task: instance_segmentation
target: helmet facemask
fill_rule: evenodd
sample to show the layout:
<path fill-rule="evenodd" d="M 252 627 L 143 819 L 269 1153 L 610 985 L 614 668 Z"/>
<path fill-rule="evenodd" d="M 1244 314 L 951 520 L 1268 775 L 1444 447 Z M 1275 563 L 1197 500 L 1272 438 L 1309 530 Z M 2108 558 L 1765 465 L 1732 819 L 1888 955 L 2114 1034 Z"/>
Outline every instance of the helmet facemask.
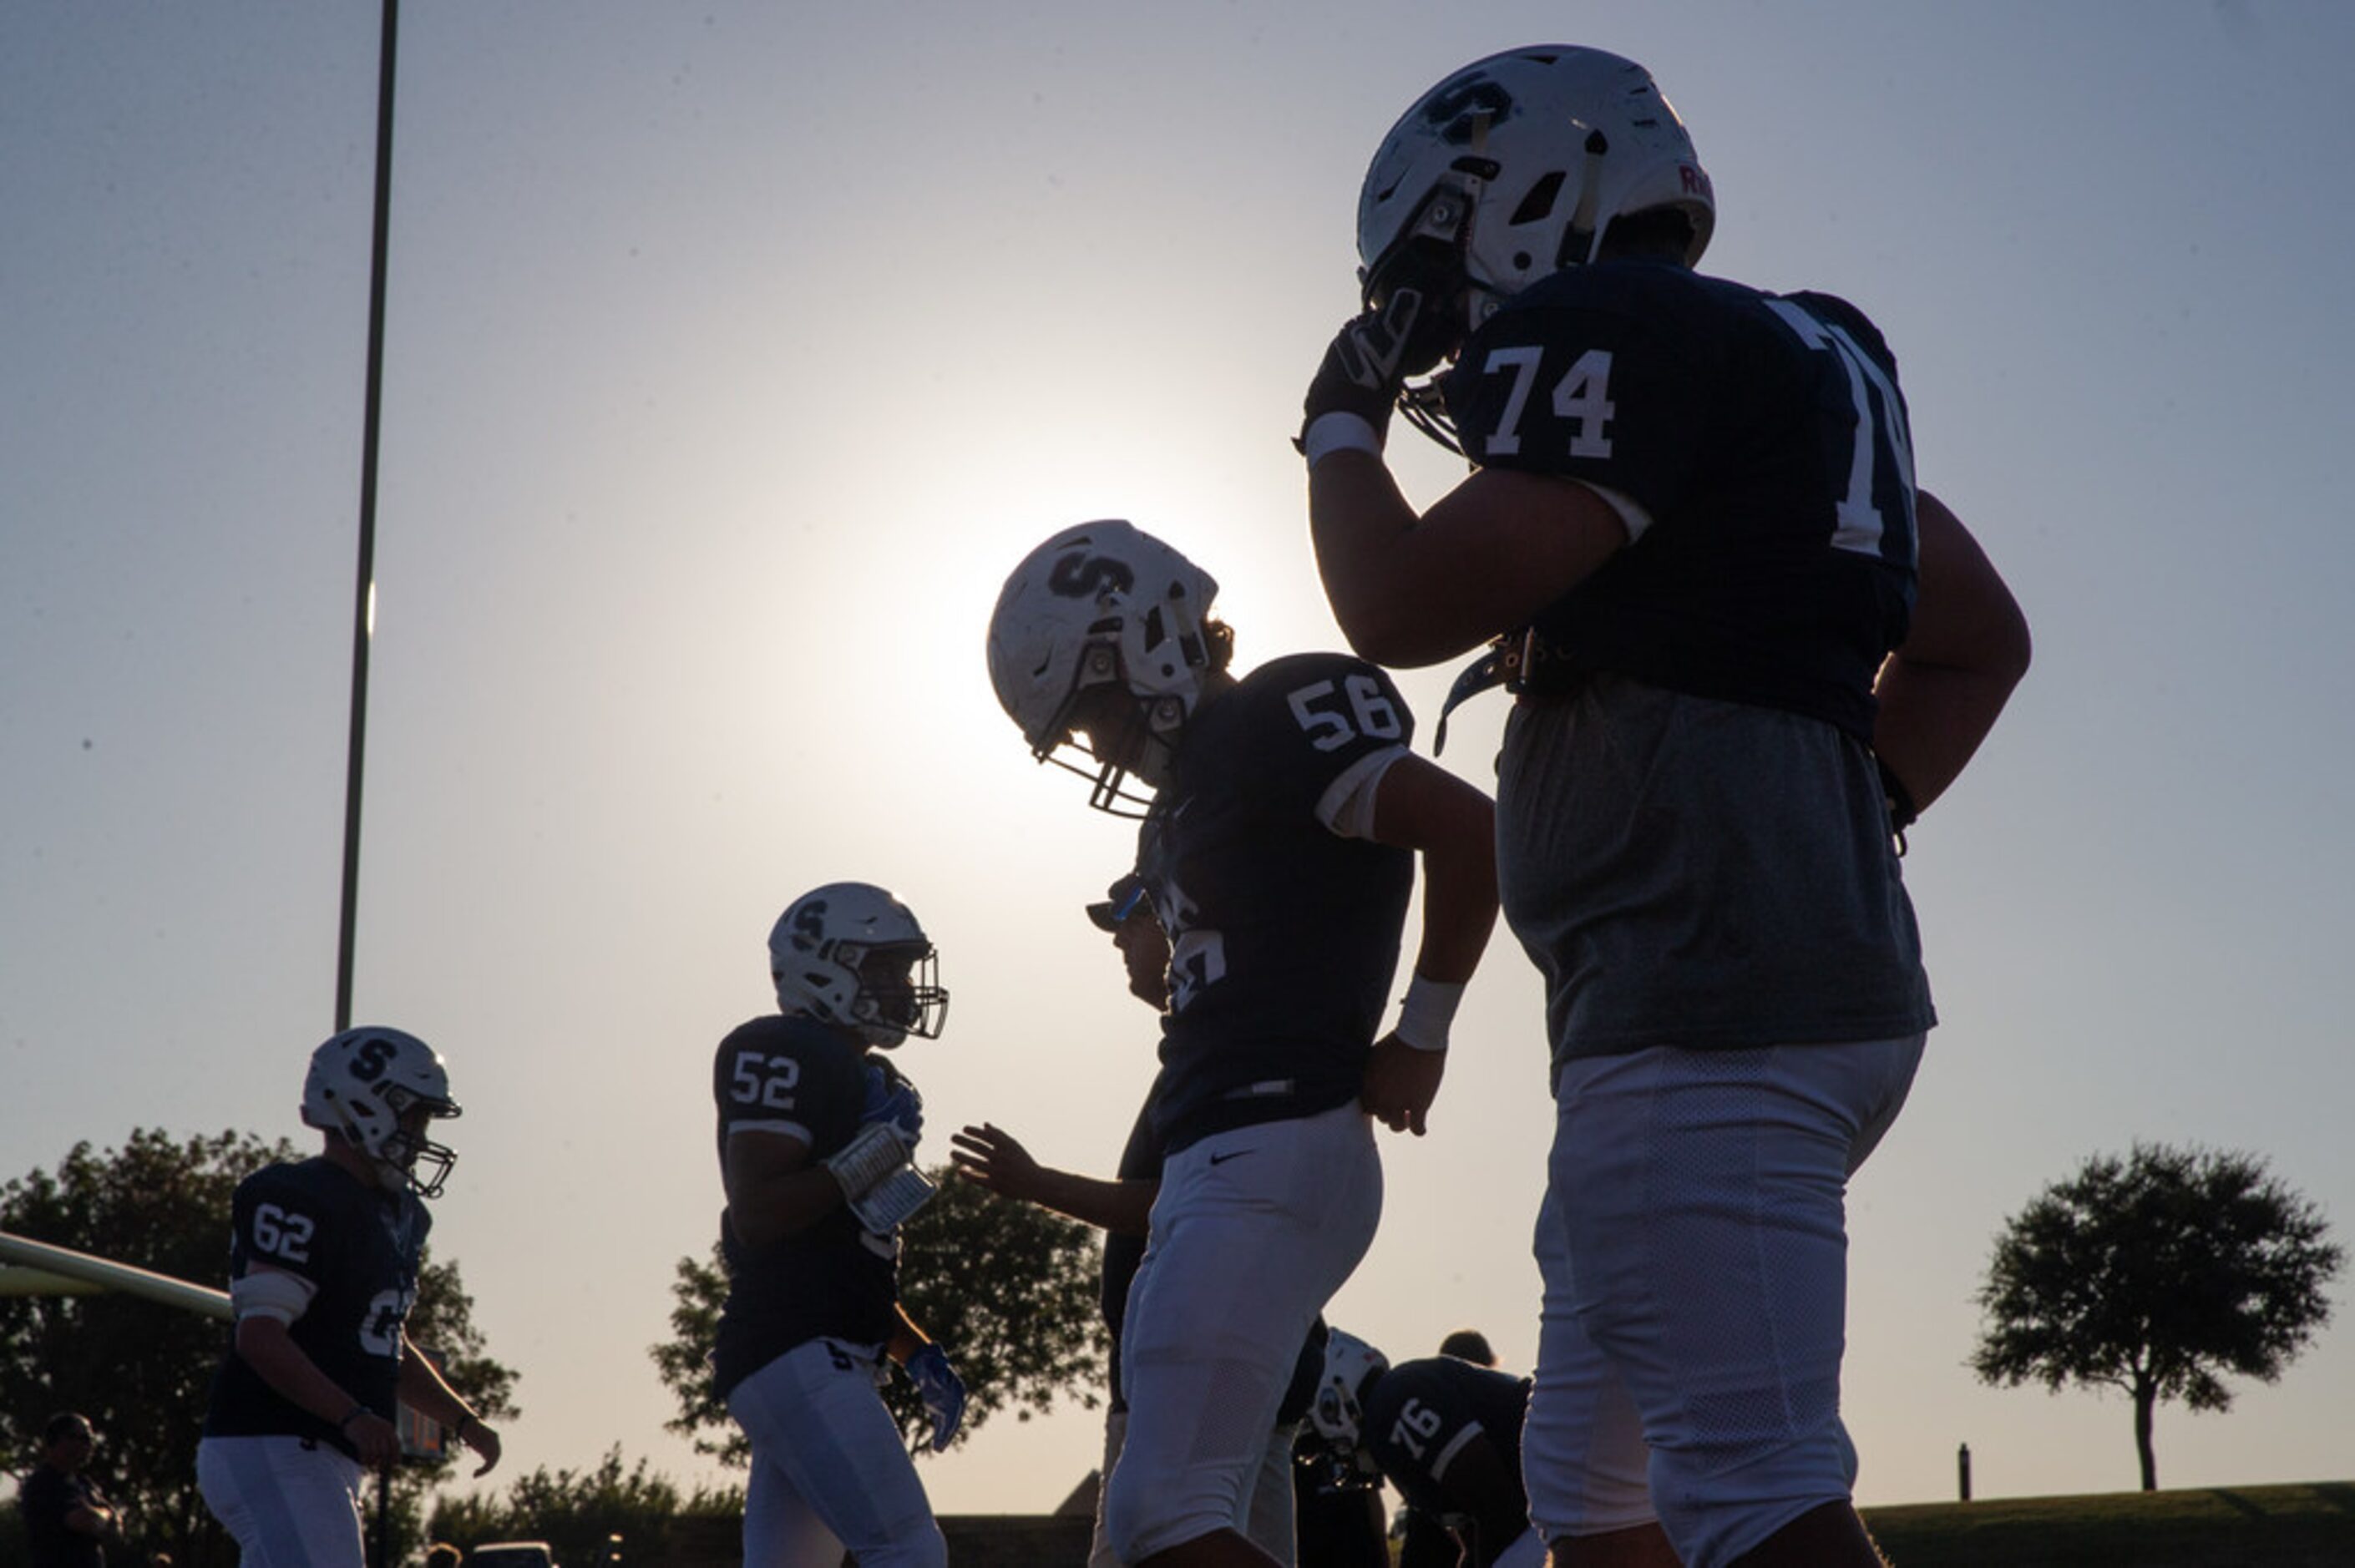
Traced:
<path fill-rule="evenodd" d="M 944 1021 L 949 993 L 938 984 L 937 953 L 928 942 L 898 942 L 866 948 L 847 940 L 835 947 L 834 960 L 858 976 L 858 984 L 850 1003 L 851 1019 L 869 1044 L 887 1049 L 899 1045 L 910 1034 L 927 1039 L 938 1037 Z"/>
<path fill-rule="evenodd" d="M 449 1146 L 432 1140 L 428 1135 L 432 1120 L 456 1118 L 461 1109 L 452 1101 L 426 1099 L 397 1085 L 386 1086 L 382 1096 L 394 1111 L 395 1127 L 373 1153 L 380 1172 L 390 1172 L 421 1198 L 439 1198 L 457 1157 Z"/>
<path fill-rule="evenodd" d="M 1140 819 L 1150 810 L 1152 793 L 1165 784 L 1186 720 L 1188 704 L 1175 694 L 1138 694 L 1126 679 L 1117 642 L 1109 640 L 1089 643 L 1081 658 L 1074 686 L 1033 747 L 1033 756 L 1091 780 L 1090 806 L 1115 816 Z M 1131 775 L 1148 789 L 1142 790 L 1130 787 Z"/>

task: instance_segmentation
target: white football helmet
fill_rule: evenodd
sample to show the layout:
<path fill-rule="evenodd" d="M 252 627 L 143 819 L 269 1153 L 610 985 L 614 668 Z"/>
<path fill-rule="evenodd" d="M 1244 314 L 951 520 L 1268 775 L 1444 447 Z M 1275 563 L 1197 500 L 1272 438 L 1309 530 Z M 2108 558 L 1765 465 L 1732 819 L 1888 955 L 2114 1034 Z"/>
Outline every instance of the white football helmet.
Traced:
<path fill-rule="evenodd" d="M 462 1108 L 451 1096 L 445 1064 L 436 1052 L 415 1035 L 389 1027 L 366 1026 L 347 1030 L 324 1042 L 312 1054 L 300 1113 L 305 1125 L 339 1134 L 370 1159 L 383 1185 L 391 1190 L 408 1189 L 425 1198 L 438 1197 L 455 1161 L 454 1151 L 426 1138 L 423 1123 L 459 1116 Z"/>
<path fill-rule="evenodd" d="M 1549 44 L 1508 50 L 1460 69 L 1423 96 L 1392 128 L 1371 161 L 1360 195 L 1358 232 L 1366 303 L 1378 308 L 1401 284 L 1420 288 L 1427 310 L 1455 309 L 1458 335 L 1479 325 L 1503 301 L 1558 269 L 1591 262 L 1614 218 L 1657 208 L 1678 209 L 1691 223 L 1686 265 L 1696 264 L 1713 231 L 1713 195 L 1684 125 L 1640 64 L 1597 49 Z"/>
<path fill-rule="evenodd" d="M 1307 1417 L 1319 1436 L 1340 1450 L 1350 1451 L 1358 1446 L 1365 1397 L 1371 1381 L 1390 1367 L 1386 1356 L 1369 1344 L 1344 1331 L 1334 1330 L 1327 1334 L 1324 1367 Z"/>
<path fill-rule="evenodd" d="M 837 883 L 820 886 L 796 899 L 777 920 L 769 938 L 771 967 L 780 1010 L 856 1029 L 869 1045 L 890 1049 L 912 1033 L 925 1039 L 938 1036 L 945 1018 L 949 993 L 937 983 L 937 954 L 911 911 L 881 888 L 861 883 Z"/>
<path fill-rule="evenodd" d="M 1089 803 L 1116 815 L 1141 815 L 1148 799 L 1124 788 L 1128 773 L 1155 788 L 1162 782 L 1180 733 L 1202 698 L 1201 678 L 1214 661 L 1207 627 L 1217 582 L 1173 548 L 1124 521 L 1103 520 L 1062 530 L 1030 553 L 1008 577 L 991 618 L 987 648 L 990 674 L 997 697 L 1040 761 L 1050 760 L 1095 782 Z M 1092 759 L 1089 767 L 1063 754 L 1066 749 Z"/>

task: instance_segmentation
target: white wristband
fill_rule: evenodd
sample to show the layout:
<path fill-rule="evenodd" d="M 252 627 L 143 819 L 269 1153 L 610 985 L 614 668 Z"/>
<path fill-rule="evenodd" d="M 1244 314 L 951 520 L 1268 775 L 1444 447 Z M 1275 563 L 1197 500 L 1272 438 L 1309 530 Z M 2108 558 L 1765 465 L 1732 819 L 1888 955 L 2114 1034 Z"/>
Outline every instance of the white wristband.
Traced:
<path fill-rule="evenodd" d="M 1362 451 L 1379 457 L 1384 449 L 1371 423 L 1359 414 L 1342 410 L 1327 411 L 1309 423 L 1302 437 L 1301 450 L 1312 470 L 1324 457 L 1337 450 Z"/>
<path fill-rule="evenodd" d="M 1418 973 L 1412 979 L 1393 1033 L 1401 1043 L 1418 1051 L 1437 1052 L 1447 1050 L 1450 1027 L 1465 990 L 1465 982 L 1435 982 Z"/>

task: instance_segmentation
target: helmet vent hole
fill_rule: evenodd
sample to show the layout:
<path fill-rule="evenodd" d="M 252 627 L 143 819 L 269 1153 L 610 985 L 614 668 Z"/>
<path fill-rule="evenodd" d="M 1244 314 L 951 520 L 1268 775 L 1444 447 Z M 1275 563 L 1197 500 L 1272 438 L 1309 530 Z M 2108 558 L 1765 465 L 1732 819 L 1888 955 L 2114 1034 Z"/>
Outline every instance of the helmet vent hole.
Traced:
<path fill-rule="evenodd" d="M 1547 174 L 1530 187 L 1508 219 L 1508 226 L 1518 226 L 1541 221 L 1550 214 L 1565 178 L 1564 171 L 1556 170 Z M 1527 261 L 1518 263 L 1525 268 Z"/>
<path fill-rule="evenodd" d="M 1142 621 L 1143 647 L 1148 651 L 1158 648 L 1167 637 L 1167 630 L 1161 609 L 1156 606 L 1146 612 Z"/>

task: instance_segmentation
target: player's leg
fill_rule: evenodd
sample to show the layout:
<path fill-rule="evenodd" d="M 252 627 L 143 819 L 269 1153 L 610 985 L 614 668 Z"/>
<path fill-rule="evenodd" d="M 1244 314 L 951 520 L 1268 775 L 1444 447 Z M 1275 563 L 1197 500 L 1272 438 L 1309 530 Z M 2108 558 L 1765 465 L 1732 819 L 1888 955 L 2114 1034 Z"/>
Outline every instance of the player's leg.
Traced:
<path fill-rule="evenodd" d="M 1126 1407 L 1116 1401 L 1106 1415 L 1103 1457 L 1099 1474 L 1099 1491 L 1086 1568 L 1123 1568 L 1119 1558 L 1111 1544 L 1106 1523 L 1106 1503 L 1111 1478 L 1123 1448 L 1127 1419 Z"/>
<path fill-rule="evenodd" d="M 846 1547 L 865 1568 L 944 1568 L 945 1544 L 898 1428 L 877 1394 L 872 1353 L 825 1339 L 797 1346 L 741 1382 L 730 1396 L 730 1410 L 772 1475 L 773 1489 L 763 1500 L 764 1551 L 803 1553 L 766 1559 L 783 1568 L 836 1568 Z M 748 1492 L 747 1568 L 754 1568 L 751 1498 Z M 809 1529 L 802 1512 L 822 1524 L 824 1539 Z"/>
<path fill-rule="evenodd" d="M 808 1564 L 839 1565 L 844 1550 L 839 1540 L 813 1510 L 763 1442 L 752 1441 L 741 1536 L 745 1568 L 800 1568 Z"/>
<path fill-rule="evenodd" d="M 1551 1543 L 1553 1563 L 1603 1568 L 1676 1568 L 1677 1561 L 1652 1506 L 1648 1477 L 1649 1457 L 1636 1408 L 1616 1371 L 1586 1334 L 1572 1310 L 1573 1288 L 1568 1228 L 1561 1209 L 1561 1188 L 1550 1181 L 1536 1226 L 1534 1248 L 1541 1278 L 1541 1322 L 1537 1368 L 1522 1435 L 1522 1476 L 1536 1537 Z"/>
<path fill-rule="evenodd" d="M 209 1510 L 239 1544 L 240 1562 L 251 1568 L 362 1568 L 367 1556 L 358 1499 L 363 1467 L 338 1450 L 290 1436 L 207 1437 L 199 1444 L 197 1468 L 199 1489 Z"/>
<path fill-rule="evenodd" d="M 1561 1078 L 1561 1110 L 1551 1174 L 1567 1236 L 1572 1314 L 1622 1379 L 1644 1418 L 1652 1501 L 1688 1568 L 1720 1568 L 1764 1545 L 1788 1526 L 1807 1533 L 1814 1563 L 1868 1563 L 1822 1530 L 1824 1510 L 1846 1517 L 1855 1457 L 1838 1416 L 1839 1362 L 1844 1346 L 1846 1177 L 1901 1107 L 1923 1044 L 1914 1039 L 1737 1052 L 1657 1051 L 1568 1064 Z"/>
<path fill-rule="evenodd" d="M 1301 1345 L 1316 1315 L 1362 1257 L 1380 1217 L 1380 1171 L 1369 1118 L 1349 1105 L 1312 1118 L 1263 1124 L 1213 1136 L 1173 1156 L 1166 1168 L 1145 1261 L 1132 1287 L 1122 1346 L 1130 1412 L 1124 1448 L 1107 1492 L 1107 1519 L 1115 1548 L 1129 1563 L 1268 1563 L 1242 1533 L 1249 1492 Z"/>
<path fill-rule="evenodd" d="M 1271 1428 L 1252 1486 L 1245 1516 L 1244 1533 L 1284 1568 L 1291 1568 L 1296 1558 L 1293 1454 L 1298 1424 L 1284 1423 Z"/>

